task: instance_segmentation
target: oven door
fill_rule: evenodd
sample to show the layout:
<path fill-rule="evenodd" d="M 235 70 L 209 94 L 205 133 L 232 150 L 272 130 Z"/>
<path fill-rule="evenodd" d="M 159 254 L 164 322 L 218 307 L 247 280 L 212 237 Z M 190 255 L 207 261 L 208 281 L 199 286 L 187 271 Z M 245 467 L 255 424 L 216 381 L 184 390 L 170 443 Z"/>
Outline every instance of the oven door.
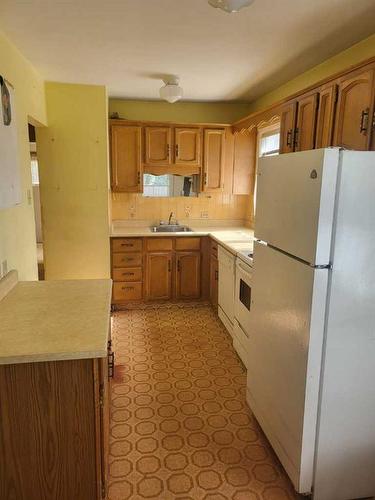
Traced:
<path fill-rule="evenodd" d="M 235 317 L 241 328 L 247 337 L 249 336 L 250 322 L 251 299 L 252 283 L 252 268 L 246 264 L 241 259 L 237 259 L 236 268 L 236 279 L 235 302 Z"/>

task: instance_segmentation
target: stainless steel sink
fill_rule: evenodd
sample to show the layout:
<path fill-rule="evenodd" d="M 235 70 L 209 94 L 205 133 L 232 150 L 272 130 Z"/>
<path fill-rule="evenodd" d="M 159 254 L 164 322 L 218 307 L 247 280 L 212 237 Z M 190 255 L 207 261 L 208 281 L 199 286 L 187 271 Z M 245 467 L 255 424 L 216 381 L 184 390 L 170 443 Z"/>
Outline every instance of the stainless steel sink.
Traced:
<path fill-rule="evenodd" d="M 184 225 L 166 224 L 164 225 L 155 226 L 151 227 L 151 232 L 192 232 L 192 229 Z"/>

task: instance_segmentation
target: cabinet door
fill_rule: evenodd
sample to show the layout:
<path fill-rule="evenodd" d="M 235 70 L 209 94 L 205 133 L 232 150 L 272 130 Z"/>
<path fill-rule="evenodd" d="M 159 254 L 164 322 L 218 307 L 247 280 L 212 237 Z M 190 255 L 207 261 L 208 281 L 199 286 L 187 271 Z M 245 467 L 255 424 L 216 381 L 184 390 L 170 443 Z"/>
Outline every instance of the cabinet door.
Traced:
<path fill-rule="evenodd" d="M 252 194 L 253 190 L 254 182 L 256 159 L 256 144 L 257 132 L 255 127 L 251 132 L 248 132 L 235 134 L 234 143 L 233 181 L 233 194 Z"/>
<path fill-rule="evenodd" d="M 117 125 L 111 125 L 111 186 L 113 191 L 120 192 L 142 192 L 142 176 L 141 153 L 141 127 Z"/>
<path fill-rule="evenodd" d="M 224 151 L 225 130 L 219 129 L 206 129 L 204 132 L 204 156 L 203 179 L 203 183 L 202 190 L 206 192 L 221 190 L 223 186 Z"/>
<path fill-rule="evenodd" d="M 97 450 L 100 450 L 100 456 L 97 457 L 98 463 L 100 463 L 100 481 L 101 485 L 100 492 L 100 498 L 107 498 L 109 466 L 109 438 L 110 417 L 109 392 L 110 388 L 109 379 L 109 375 L 108 358 L 99 358 L 98 360 L 94 360 L 94 378 L 98 377 L 98 384 L 95 384 L 96 389 L 99 393 L 99 411 L 100 413 L 96 429 L 96 433 L 98 443 Z M 108 345 L 108 354 L 112 359 L 112 344 L 110 339 Z M 112 376 L 114 367 L 111 366 Z M 95 363 L 97 364 L 95 368 Z"/>
<path fill-rule="evenodd" d="M 166 253 L 148 253 L 146 260 L 146 280 L 147 278 L 146 292 L 148 300 L 165 300 L 171 298 L 172 284 L 171 275 L 172 277 L 172 255 L 171 251 Z"/>
<path fill-rule="evenodd" d="M 294 151 L 302 151 L 314 149 L 315 141 L 315 134 L 317 113 L 318 101 L 318 93 L 313 94 L 305 97 L 301 97 L 298 101 L 298 106 L 296 123 L 296 127 L 294 133 Z"/>
<path fill-rule="evenodd" d="M 335 125 L 334 144 L 348 149 L 359 150 L 365 150 L 369 149 L 371 138 L 371 127 L 373 111 L 374 97 L 374 69 L 367 69 L 342 79 L 339 84 L 339 92 Z"/>
<path fill-rule="evenodd" d="M 337 85 L 331 85 L 326 88 L 320 90 L 319 95 L 319 107 L 318 112 L 316 133 L 315 146 L 317 149 L 331 146 L 332 142 L 334 118 L 336 99 Z"/>
<path fill-rule="evenodd" d="M 176 275 L 176 297 L 182 299 L 200 298 L 201 272 L 201 256 L 199 252 L 177 252 L 176 255 L 177 270 Z"/>
<path fill-rule="evenodd" d="M 210 298 L 211 304 L 215 307 L 217 307 L 218 303 L 218 262 L 217 258 L 211 257 L 210 266 Z"/>
<path fill-rule="evenodd" d="M 280 153 L 291 153 L 294 149 L 294 133 L 297 104 L 294 102 L 292 103 L 288 103 L 282 108 L 280 116 Z"/>
<path fill-rule="evenodd" d="M 180 165 L 189 165 L 200 166 L 201 162 L 201 130 L 194 128 L 175 128 L 175 164 Z"/>
<path fill-rule="evenodd" d="M 145 127 L 145 164 L 153 166 L 163 166 L 171 164 L 171 128 L 167 127 Z"/>

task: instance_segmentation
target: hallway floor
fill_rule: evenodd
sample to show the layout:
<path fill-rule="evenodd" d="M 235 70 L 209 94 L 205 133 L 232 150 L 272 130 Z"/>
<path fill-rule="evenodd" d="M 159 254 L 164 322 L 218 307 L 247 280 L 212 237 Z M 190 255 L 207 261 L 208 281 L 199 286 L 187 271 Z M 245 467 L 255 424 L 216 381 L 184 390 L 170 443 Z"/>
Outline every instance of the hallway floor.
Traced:
<path fill-rule="evenodd" d="M 231 339 L 209 305 L 170 305 L 146 306 L 141 309 L 116 312 L 113 316 L 113 340 L 116 357 L 116 375 L 112 389 L 110 450 L 110 500 L 142 499 L 179 500 L 283 500 L 297 498 L 287 477 L 247 406 L 245 400 L 246 373 L 231 344 Z"/>

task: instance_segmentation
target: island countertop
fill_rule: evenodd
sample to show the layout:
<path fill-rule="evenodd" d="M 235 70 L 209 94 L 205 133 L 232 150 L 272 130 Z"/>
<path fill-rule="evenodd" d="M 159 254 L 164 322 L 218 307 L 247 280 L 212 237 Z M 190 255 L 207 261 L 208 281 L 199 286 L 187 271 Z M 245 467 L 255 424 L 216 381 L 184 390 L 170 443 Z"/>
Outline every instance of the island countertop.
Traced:
<path fill-rule="evenodd" d="M 0 302 L 0 365 L 7 364 L 90 358 L 106 357 L 110 322 L 111 289 L 112 281 L 108 279 L 97 280 L 28 281 L 18 282 Z"/>

